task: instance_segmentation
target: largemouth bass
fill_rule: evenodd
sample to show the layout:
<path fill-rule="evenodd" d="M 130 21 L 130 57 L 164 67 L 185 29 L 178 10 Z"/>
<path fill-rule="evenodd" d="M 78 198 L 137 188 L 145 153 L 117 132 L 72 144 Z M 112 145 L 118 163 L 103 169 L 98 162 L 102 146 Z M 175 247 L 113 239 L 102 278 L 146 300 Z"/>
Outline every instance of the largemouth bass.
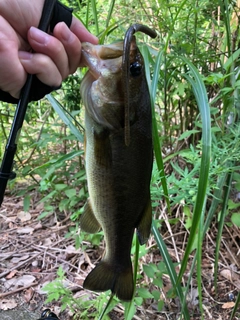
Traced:
<path fill-rule="evenodd" d="M 109 45 L 93 45 L 89 43 L 82 43 L 82 54 L 89 69 L 82 82 L 80 91 L 85 108 L 85 131 L 86 140 L 85 149 L 86 169 L 89 193 L 89 197 L 80 220 L 81 229 L 92 234 L 103 229 L 106 246 L 105 256 L 89 274 L 82 285 L 87 289 L 100 292 L 110 289 L 119 299 L 127 301 L 131 300 L 134 292 L 132 267 L 130 254 L 133 235 L 136 227 L 140 244 L 144 244 L 148 239 L 151 227 L 152 215 L 150 193 L 150 183 L 153 159 L 152 140 L 151 111 L 150 98 L 144 70 L 144 60 L 136 44 L 135 36 L 130 38 L 129 58 L 129 76 L 127 80 L 123 75 L 122 60 L 124 51 L 123 41 Z M 125 85 L 124 81 L 128 81 L 129 114 L 128 115 L 130 140 L 126 144 L 125 133 L 125 102 Z"/>

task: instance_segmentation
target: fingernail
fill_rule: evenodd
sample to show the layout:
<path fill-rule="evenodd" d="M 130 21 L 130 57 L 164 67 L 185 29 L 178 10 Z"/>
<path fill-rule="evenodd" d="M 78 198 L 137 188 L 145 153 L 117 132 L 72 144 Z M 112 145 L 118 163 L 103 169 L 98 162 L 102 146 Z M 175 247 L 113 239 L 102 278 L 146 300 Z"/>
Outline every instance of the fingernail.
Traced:
<path fill-rule="evenodd" d="M 19 59 L 22 60 L 31 60 L 33 55 L 32 53 L 24 51 L 19 51 L 18 54 Z"/>
<path fill-rule="evenodd" d="M 72 34 L 70 30 L 64 22 L 64 27 L 62 27 L 61 31 L 61 35 L 64 41 L 69 41 L 67 42 L 71 41 L 72 35 Z"/>
<path fill-rule="evenodd" d="M 40 30 L 34 27 L 31 27 L 29 31 L 30 33 L 30 37 L 35 41 L 42 45 L 48 44 L 47 43 L 49 40 L 49 36 L 47 34 Z"/>

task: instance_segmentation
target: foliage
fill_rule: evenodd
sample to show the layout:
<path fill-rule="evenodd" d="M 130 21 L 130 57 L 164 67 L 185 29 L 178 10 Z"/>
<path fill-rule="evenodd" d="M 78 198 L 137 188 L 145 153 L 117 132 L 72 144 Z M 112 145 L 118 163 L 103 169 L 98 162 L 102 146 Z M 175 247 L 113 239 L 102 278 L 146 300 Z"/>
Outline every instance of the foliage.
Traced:
<path fill-rule="evenodd" d="M 57 272 L 57 277 L 54 281 L 47 284 L 43 287 L 43 291 L 47 293 L 48 297 L 46 303 L 60 300 L 61 304 L 61 310 L 63 311 L 67 308 L 72 312 L 74 316 L 74 320 L 80 320 L 89 319 L 88 313 L 91 308 L 91 315 L 97 317 L 99 309 L 100 311 L 103 307 L 104 303 L 108 302 L 108 295 L 104 294 L 100 297 L 96 298 L 94 302 L 94 309 L 92 302 L 86 294 L 83 295 L 79 298 L 74 298 L 71 291 L 70 286 L 64 275 L 64 272 L 61 266 L 60 266 Z M 113 299 L 110 306 L 109 311 L 118 303 L 117 299 Z"/>
<path fill-rule="evenodd" d="M 190 313 L 186 306 L 186 297 L 191 277 L 197 264 L 197 271 L 200 309 L 203 315 L 201 296 L 201 271 L 202 245 L 205 235 L 211 224 L 218 224 L 218 234 L 216 239 L 215 274 L 215 283 L 217 278 L 218 258 L 224 224 L 240 226 L 239 215 L 239 204 L 230 198 L 231 190 L 240 191 L 239 154 L 240 129 L 239 122 L 240 110 L 239 33 L 238 8 L 235 2 L 214 0 L 192 1 L 194 0 L 161 1 L 151 0 L 151 2 L 114 0 L 109 1 L 63 0 L 65 4 L 73 7 L 76 15 L 88 29 L 99 37 L 100 43 L 109 43 L 122 38 L 129 24 L 137 22 L 145 24 L 157 30 L 158 38 L 150 43 L 145 35 L 137 35 L 138 43 L 144 57 L 153 113 L 153 131 L 155 158 L 151 187 L 154 221 L 152 231 L 164 261 L 158 264 L 143 265 L 143 270 L 155 287 L 150 291 L 143 285 L 143 281 L 137 271 L 139 265 L 135 262 L 135 274 L 136 294 L 133 301 L 125 305 L 125 319 L 131 319 L 135 313 L 138 306 L 144 304 L 145 299 L 155 299 L 160 312 L 163 302 L 158 293 L 162 287 L 162 276 L 166 273 L 170 276 L 172 283 L 172 295 L 178 295 L 182 306 L 181 312 L 186 320 L 190 318 Z M 68 211 L 76 225 L 69 231 L 68 236 L 74 237 L 77 246 L 81 246 L 83 238 L 98 246 L 103 234 L 91 235 L 79 234 L 77 221 L 87 196 L 86 180 L 83 155 L 83 116 L 79 86 L 85 70 L 79 70 L 76 74 L 68 78 L 63 84 L 62 89 L 39 102 L 30 104 L 19 142 L 16 164 L 19 180 L 11 182 L 9 186 L 14 193 L 24 197 L 24 208 L 26 212 L 31 204 L 29 193 L 36 189 L 40 194 L 44 209 L 39 218 L 43 218 L 55 213 L 59 214 Z M 172 262 L 160 233 L 166 223 L 172 225 L 183 224 L 189 235 L 179 274 L 175 273 L 176 264 Z M 87 316 L 88 309 L 93 308 L 92 301 L 74 301 L 70 291 L 61 285 L 65 274 L 59 269 L 58 278 L 47 287 L 48 301 L 61 299 L 63 309 L 68 304 L 74 310 L 81 310 L 83 319 Z M 14 111 L 14 106 L 0 103 L 0 140 L 6 141 Z M 108 292 L 96 297 L 95 302 L 106 315 L 118 302 L 116 298 L 108 299 Z M 190 269 L 189 281 L 183 288 L 180 284 L 187 265 L 190 253 L 194 256 Z M 163 202 L 168 214 L 167 222 L 159 219 L 159 206 Z M 133 254 L 138 254 L 137 244 L 133 242 Z M 3 143 L 0 147 L 0 159 L 3 155 L 4 147 Z M 18 185 L 24 181 L 28 183 L 19 190 Z M 175 216 L 176 206 L 181 215 Z M 91 309 L 92 313 L 96 318 L 99 314 Z M 103 309 L 107 303 L 107 310 Z"/>

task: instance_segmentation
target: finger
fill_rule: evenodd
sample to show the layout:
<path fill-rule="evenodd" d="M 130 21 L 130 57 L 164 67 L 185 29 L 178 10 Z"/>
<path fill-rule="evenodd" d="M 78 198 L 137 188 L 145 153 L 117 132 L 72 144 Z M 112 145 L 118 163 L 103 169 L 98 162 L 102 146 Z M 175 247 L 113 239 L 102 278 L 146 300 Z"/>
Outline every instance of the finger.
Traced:
<path fill-rule="evenodd" d="M 18 58 L 18 51 L 19 47 L 25 48 L 24 41 L 18 37 L 15 31 L 7 21 L 0 15 L 0 57 L 1 55 L 0 64 L 1 75 L 0 78 L 0 88 L 4 91 L 9 92 L 13 97 L 17 98 L 19 97 L 19 93 L 24 84 L 26 80 L 26 73 L 23 67 Z"/>
<path fill-rule="evenodd" d="M 9 23 L 13 29 L 17 30 L 18 34 L 23 38 L 26 39 L 26 35 L 28 30 L 31 25 L 37 27 L 39 23 L 44 4 L 44 0 L 31 1 L 15 0 L 8 0 L 6 1 L 0 1 L 0 10 L 1 14 Z"/>
<path fill-rule="evenodd" d="M 40 81 L 50 86 L 52 86 L 56 87 L 60 86 L 63 79 L 62 76 L 54 62 L 52 61 L 50 57 L 43 54 L 37 53 L 31 53 L 23 51 L 19 51 L 18 56 L 19 54 L 19 60 L 21 61 L 22 65 L 27 73 L 32 74 L 36 74 Z"/>
<path fill-rule="evenodd" d="M 71 74 L 75 72 L 78 67 L 80 63 L 81 53 L 81 45 L 80 41 L 77 37 L 67 26 L 64 22 L 61 22 L 56 25 L 54 29 L 53 34 L 63 45 L 66 53 L 68 57 L 68 70 L 69 74 Z"/>
<path fill-rule="evenodd" d="M 29 30 L 28 35 L 28 39 L 30 44 L 34 51 L 38 53 L 40 53 L 49 57 L 52 63 L 53 61 L 55 65 L 61 75 L 62 79 L 64 79 L 68 76 L 69 72 L 68 57 L 64 47 L 62 43 L 56 38 L 32 26 Z"/>

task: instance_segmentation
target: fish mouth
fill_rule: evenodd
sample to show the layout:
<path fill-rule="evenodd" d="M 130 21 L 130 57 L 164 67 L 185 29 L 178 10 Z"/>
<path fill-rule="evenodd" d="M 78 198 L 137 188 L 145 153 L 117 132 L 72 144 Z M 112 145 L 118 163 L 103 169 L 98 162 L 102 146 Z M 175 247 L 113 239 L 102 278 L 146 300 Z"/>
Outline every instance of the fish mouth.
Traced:
<path fill-rule="evenodd" d="M 123 41 L 121 41 L 108 45 L 94 45 L 90 43 L 86 42 L 82 43 L 82 51 L 83 63 L 88 67 L 90 72 L 95 79 L 98 79 L 100 76 L 105 74 L 106 70 L 112 74 L 117 73 L 121 69 L 123 50 Z"/>

